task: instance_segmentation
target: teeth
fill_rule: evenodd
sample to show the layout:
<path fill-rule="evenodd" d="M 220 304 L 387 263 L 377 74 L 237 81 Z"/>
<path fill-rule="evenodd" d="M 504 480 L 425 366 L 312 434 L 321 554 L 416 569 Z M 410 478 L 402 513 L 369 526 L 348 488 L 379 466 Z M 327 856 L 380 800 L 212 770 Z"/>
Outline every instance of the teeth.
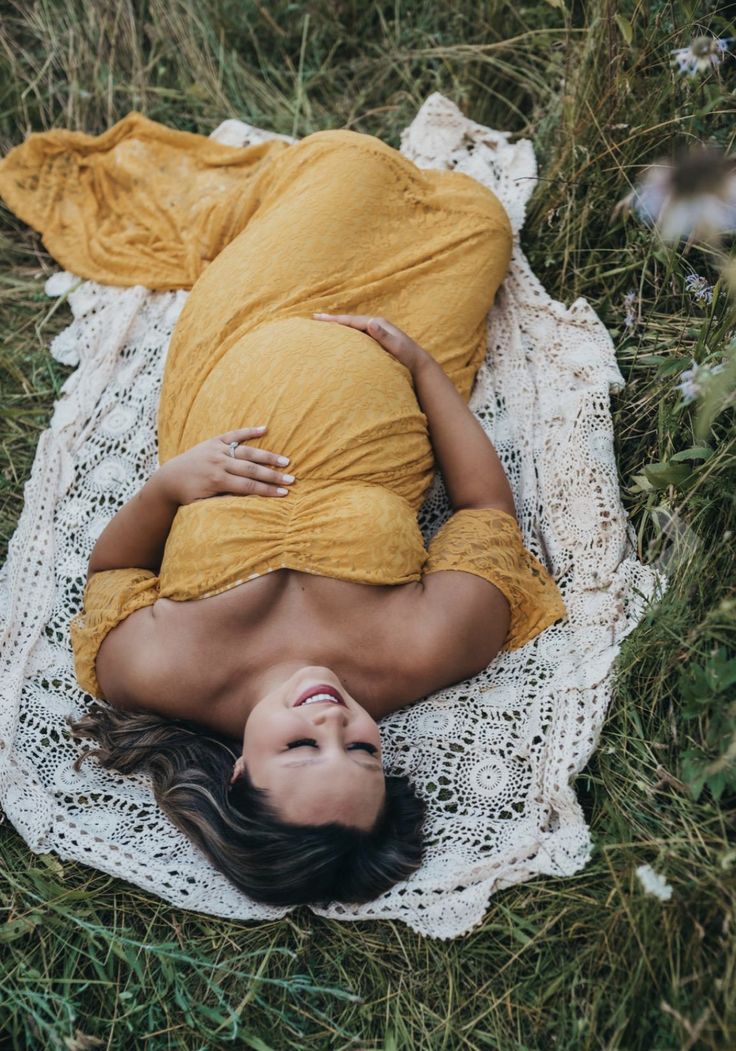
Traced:
<path fill-rule="evenodd" d="M 319 693 L 308 698 L 302 703 L 305 705 L 321 701 L 329 701 L 335 704 L 339 704 L 340 702 L 336 700 L 333 696 L 325 693 Z"/>

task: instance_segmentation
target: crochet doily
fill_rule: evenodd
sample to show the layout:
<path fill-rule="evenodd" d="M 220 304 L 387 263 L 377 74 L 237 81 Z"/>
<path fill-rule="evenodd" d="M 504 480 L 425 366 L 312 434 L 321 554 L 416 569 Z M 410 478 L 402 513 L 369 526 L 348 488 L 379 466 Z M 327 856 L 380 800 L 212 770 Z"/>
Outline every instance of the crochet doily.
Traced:
<path fill-rule="evenodd" d="M 401 152 L 421 167 L 464 171 L 492 189 L 506 206 L 515 232 L 511 268 L 489 315 L 489 347 L 469 402 L 499 452 L 513 487 L 527 548 L 553 571 L 563 594 L 570 617 L 519 650 L 500 654 L 483 673 L 434 694 L 381 721 L 387 773 L 407 773 L 428 802 L 426 859 L 418 872 L 371 903 L 314 910 L 340 920 L 397 918 L 424 935 L 443 939 L 461 935 L 481 922 L 493 892 L 536 876 L 568 876 L 587 864 L 591 849 L 589 830 L 570 782 L 592 756 L 610 698 L 612 665 L 622 638 L 634 628 L 662 583 L 655 570 L 638 562 L 617 482 L 608 391 L 623 384 L 610 335 L 584 298 L 567 307 L 547 295 L 518 244 L 527 201 L 537 181 L 533 146 L 467 119 L 450 100 L 434 92 L 401 135 Z M 123 878 L 177 906 L 243 920 L 280 917 L 290 910 L 255 904 L 226 880 L 155 804 L 148 775 L 119 775 L 88 759 L 77 774 L 71 765 L 84 745 L 73 742 L 63 717 L 81 716 L 90 700 L 74 679 L 68 622 L 81 606 L 89 553 L 106 523 L 157 468 L 155 418 L 169 336 L 188 293 L 104 286 L 61 271 L 46 282 L 48 296 L 67 295 L 74 319 L 50 344 L 54 358 L 77 369 L 66 378 L 24 491 L 24 508 L 0 576 L 0 800 L 8 818 L 34 852 L 52 852 Z M 451 514 L 439 473 L 418 519 L 426 541 Z M 211 137 L 238 146 L 281 136 L 229 119 Z"/>

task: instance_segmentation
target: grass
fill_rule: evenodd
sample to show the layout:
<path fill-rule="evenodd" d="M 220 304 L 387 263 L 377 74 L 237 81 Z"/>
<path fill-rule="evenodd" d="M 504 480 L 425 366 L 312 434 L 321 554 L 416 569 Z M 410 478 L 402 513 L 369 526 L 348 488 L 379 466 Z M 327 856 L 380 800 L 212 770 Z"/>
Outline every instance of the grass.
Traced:
<path fill-rule="evenodd" d="M 674 384 L 691 360 L 715 362 L 734 336 L 735 308 L 721 286 L 712 303 L 699 302 L 683 285 L 690 273 L 718 283 L 714 259 L 706 250 L 663 251 L 638 221 L 610 218 L 613 204 L 629 190 L 641 168 L 678 142 L 711 139 L 732 150 L 736 61 L 700 78 L 683 79 L 672 70 L 669 52 L 703 30 L 736 37 L 728 6 L 715 3 L 537 0 L 522 5 L 495 0 L 298 3 L 219 0 L 11 1 L 0 2 L 0 148 L 4 152 L 31 131 L 64 126 L 98 134 L 133 108 L 172 126 L 207 134 L 227 116 L 298 136 L 331 126 L 378 134 L 393 146 L 429 92 L 439 89 L 474 120 L 532 139 L 541 169 L 521 243 L 550 294 L 566 303 L 585 295 L 612 332 L 627 386 L 614 400 L 620 482 L 644 559 L 670 555 L 670 591 L 625 644 L 618 660 L 615 695 L 595 755 L 575 783 L 596 843 L 591 863 L 572 878 L 541 878 L 495 895 L 483 923 L 463 939 L 429 941 L 392 922 L 340 924 L 300 910 L 279 922 L 244 925 L 174 908 L 94 869 L 33 854 L 6 820 L 0 827 L 0 1028 L 7 1048 L 216 1048 L 495 1049 L 499 1051 L 695 1051 L 736 1046 L 734 775 L 732 758 L 736 713 L 723 675 L 734 655 L 734 559 L 736 459 L 732 408 L 720 413 L 705 434 L 697 404 L 685 407 Z M 43 295 L 42 278 L 57 269 L 38 236 L 2 207 L 0 245 L 2 426 L 0 445 L 0 558 L 17 524 L 37 442 L 69 369 L 50 358 L 48 343 L 70 318 Z M 667 903 L 643 894 L 634 873 L 650 862 L 674 887 Z M 706 443 L 713 452 L 673 482 L 672 456 Z M 662 548 L 660 509 L 675 517 L 687 543 Z M 628 292 L 633 292 L 635 324 L 624 324 Z"/>

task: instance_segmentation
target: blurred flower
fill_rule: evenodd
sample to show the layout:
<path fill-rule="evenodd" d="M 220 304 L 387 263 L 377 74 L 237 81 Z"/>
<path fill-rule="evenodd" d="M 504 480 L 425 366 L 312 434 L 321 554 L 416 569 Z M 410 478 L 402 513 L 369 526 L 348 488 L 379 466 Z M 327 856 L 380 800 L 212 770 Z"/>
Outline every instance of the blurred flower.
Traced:
<path fill-rule="evenodd" d="M 679 67 L 679 72 L 692 76 L 696 75 L 707 70 L 717 68 L 729 50 L 728 45 L 733 38 L 725 38 L 721 39 L 711 36 L 701 35 L 693 39 L 688 47 L 672 50 L 673 60 Z"/>
<path fill-rule="evenodd" d="M 693 361 L 692 368 L 684 371 L 680 375 L 680 380 L 676 387 L 682 395 L 683 404 L 688 405 L 702 395 L 709 380 L 724 370 L 724 363 L 713 366 L 699 365 Z"/>
<path fill-rule="evenodd" d="M 663 901 L 669 900 L 672 896 L 672 888 L 661 875 L 656 872 L 649 864 L 639 866 L 636 870 L 636 874 L 645 892 L 658 898 Z"/>
<path fill-rule="evenodd" d="M 636 292 L 633 290 L 629 290 L 624 297 L 623 303 L 625 310 L 624 322 L 623 322 L 625 329 L 632 329 L 636 323 Z"/>
<path fill-rule="evenodd" d="M 712 303 L 714 287 L 709 285 L 704 277 L 696 274 L 691 274 L 686 278 L 684 283 L 686 288 L 694 297 L 698 303 L 704 304 L 708 304 Z"/>
<path fill-rule="evenodd" d="M 663 159 L 645 168 L 635 188 L 614 207 L 612 218 L 634 211 L 643 220 L 652 224 L 664 241 L 676 244 L 684 238 L 717 243 L 723 234 L 736 231 L 736 157 L 725 155 L 719 147 L 702 145 L 686 151 L 681 149 L 672 161 Z"/>

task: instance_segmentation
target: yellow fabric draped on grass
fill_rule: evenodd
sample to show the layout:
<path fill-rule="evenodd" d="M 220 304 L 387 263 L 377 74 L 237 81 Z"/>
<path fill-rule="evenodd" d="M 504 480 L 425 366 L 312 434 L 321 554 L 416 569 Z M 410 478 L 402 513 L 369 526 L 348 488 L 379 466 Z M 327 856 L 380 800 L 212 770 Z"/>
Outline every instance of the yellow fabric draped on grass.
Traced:
<path fill-rule="evenodd" d="M 280 139 L 236 149 L 196 134 L 179 132 L 132 112 L 99 137 L 63 130 L 32 135 L 0 161 L 0 194 L 16 214 L 41 233 L 48 250 L 65 269 L 100 283 L 158 289 L 192 288 L 169 345 L 157 418 L 159 463 L 229 429 L 268 424 L 261 446 L 288 454 L 296 480 L 285 499 L 221 496 L 182 506 L 175 516 L 158 575 L 135 567 L 94 574 L 71 628 L 77 675 L 83 688 L 102 698 L 93 663 L 104 635 L 126 616 L 160 597 L 186 601 L 214 595 L 270 571 L 287 568 L 368 584 L 403 584 L 446 568 L 475 573 L 498 586 L 510 602 L 512 616 L 507 649 L 523 644 L 566 613 L 558 589 L 545 568 L 525 549 L 515 519 L 499 510 L 459 510 L 425 548 L 417 518 L 435 467 L 425 414 L 420 410 L 409 371 L 364 332 L 311 319 L 314 311 L 384 315 L 434 355 L 466 401 L 487 347 L 486 317 L 508 268 L 513 238 L 509 219 L 498 197 L 476 180 L 460 172 L 421 169 L 374 136 L 343 130 L 318 131 L 291 145 Z"/>

